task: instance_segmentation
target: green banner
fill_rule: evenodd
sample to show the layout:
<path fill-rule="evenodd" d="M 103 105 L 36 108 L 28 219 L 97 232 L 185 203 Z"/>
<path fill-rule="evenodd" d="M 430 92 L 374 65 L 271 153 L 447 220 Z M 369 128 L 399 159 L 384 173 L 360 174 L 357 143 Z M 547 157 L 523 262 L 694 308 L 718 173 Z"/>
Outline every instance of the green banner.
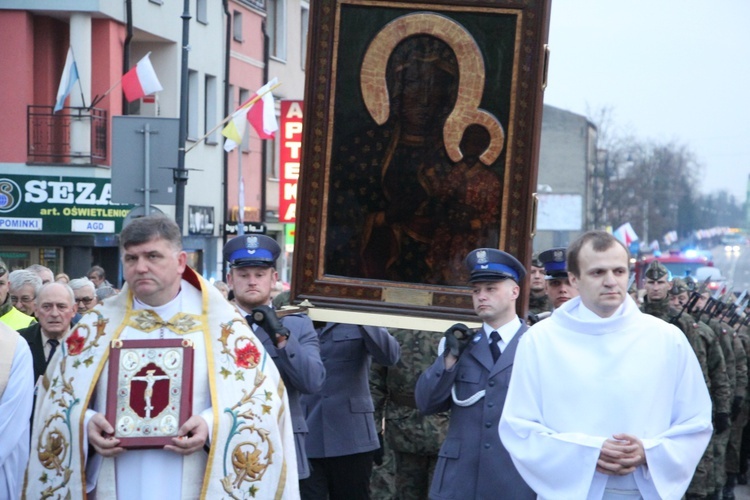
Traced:
<path fill-rule="evenodd" d="M 111 203 L 111 179 L 79 177 L 49 176 L 31 176 L 0 174 L 0 234 L 9 231 L 66 234 L 115 234 L 121 231 L 123 222 L 133 205 Z"/>

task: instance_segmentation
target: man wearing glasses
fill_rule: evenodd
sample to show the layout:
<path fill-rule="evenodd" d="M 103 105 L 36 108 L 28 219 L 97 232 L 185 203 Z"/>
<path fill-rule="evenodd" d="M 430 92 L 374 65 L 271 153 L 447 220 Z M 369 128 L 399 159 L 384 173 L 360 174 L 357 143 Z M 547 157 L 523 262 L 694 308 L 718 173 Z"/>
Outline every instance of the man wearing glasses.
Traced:
<path fill-rule="evenodd" d="M 69 284 L 75 295 L 75 300 L 79 313 L 83 314 L 95 307 L 98 303 L 95 284 L 89 278 L 80 278 L 71 280 Z"/>
<path fill-rule="evenodd" d="M 24 328 L 34 323 L 34 318 L 18 310 L 15 306 L 10 294 L 10 283 L 8 269 L 4 262 L 0 258 L 0 321 L 15 330 Z"/>
<path fill-rule="evenodd" d="M 36 273 L 26 270 L 16 270 L 11 272 L 9 276 L 11 301 L 18 310 L 29 316 L 35 317 L 35 301 L 37 290 L 43 285 L 42 280 Z"/>

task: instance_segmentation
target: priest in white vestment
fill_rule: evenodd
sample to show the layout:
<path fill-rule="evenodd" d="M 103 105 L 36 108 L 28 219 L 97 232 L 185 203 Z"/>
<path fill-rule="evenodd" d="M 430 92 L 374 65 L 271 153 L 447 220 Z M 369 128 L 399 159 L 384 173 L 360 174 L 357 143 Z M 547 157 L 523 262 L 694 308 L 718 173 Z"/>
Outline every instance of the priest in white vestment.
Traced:
<path fill-rule="evenodd" d="M 586 233 L 568 248 L 568 269 L 571 283 L 578 289 L 580 296 L 565 303 L 546 320 L 534 325 L 520 341 L 503 414 L 499 426 L 500 437 L 524 480 L 542 499 L 681 499 L 711 436 L 711 403 L 698 361 L 684 335 L 675 327 L 655 317 L 642 314 L 627 293 L 629 258 L 628 250 L 609 234 L 599 231 Z"/>
<path fill-rule="evenodd" d="M 32 439 L 32 452 L 26 476 L 25 497 L 31 499 L 53 496 L 80 498 L 95 494 L 97 498 L 140 499 L 217 498 L 299 498 L 294 440 L 284 384 L 272 361 L 237 310 L 217 291 L 187 266 L 179 230 L 174 222 L 160 215 L 139 218 L 127 225 L 120 236 L 125 286 L 120 294 L 84 314 L 80 323 L 69 333 L 48 366 L 37 403 Z M 170 444 L 158 449 L 124 449 L 105 416 L 106 410 L 110 345 L 113 340 L 139 340 L 144 339 L 189 339 L 194 345 L 192 416 L 182 425 Z"/>
<path fill-rule="evenodd" d="M 0 321 L 0 499 L 14 499 L 19 497 L 23 480 L 23 474 L 28 460 L 29 450 L 29 434 L 33 395 L 33 366 L 31 353 L 27 342 L 14 330 Z"/>

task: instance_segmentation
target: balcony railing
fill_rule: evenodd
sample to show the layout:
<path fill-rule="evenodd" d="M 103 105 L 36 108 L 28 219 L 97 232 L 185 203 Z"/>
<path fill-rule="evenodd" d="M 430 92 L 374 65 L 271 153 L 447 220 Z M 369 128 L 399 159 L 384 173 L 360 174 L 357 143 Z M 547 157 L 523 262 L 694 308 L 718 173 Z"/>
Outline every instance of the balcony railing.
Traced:
<path fill-rule="evenodd" d="M 71 163 L 86 164 L 104 164 L 107 159 L 107 114 L 106 110 L 96 108 L 90 109 L 79 107 L 67 107 L 53 114 L 54 106 L 45 106 L 29 105 L 27 111 L 27 160 L 29 164 L 50 163 L 67 164 Z"/>

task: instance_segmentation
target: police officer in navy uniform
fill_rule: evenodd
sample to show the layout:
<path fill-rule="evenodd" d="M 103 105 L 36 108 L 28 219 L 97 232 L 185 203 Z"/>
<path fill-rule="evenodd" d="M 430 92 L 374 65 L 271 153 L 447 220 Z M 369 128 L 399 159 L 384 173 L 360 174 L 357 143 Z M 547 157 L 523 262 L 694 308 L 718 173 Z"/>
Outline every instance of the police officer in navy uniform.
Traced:
<path fill-rule="evenodd" d="M 441 448 L 430 490 L 430 498 L 451 499 L 488 499 L 505 498 L 517 500 L 535 499 L 536 495 L 522 479 L 499 438 L 498 427 L 506 396 L 518 341 L 527 327 L 515 313 L 516 303 L 526 271 L 521 263 L 511 255 L 497 249 L 481 248 L 470 252 L 465 261 L 470 277 L 474 310 L 484 323 L 478 331 L 469 330 L 464 324 L 456 324 L 446 331 L 439 347 L 437 360 L 420 376 L 416 386 L 416 402 L 420 411 L 427 414 L 450 410 L 450 422 L 447 437 Z"/>
<path fill-rule="evenodd" d="M 279 318 L 271 304 L 271 292 L 279 277 L 274 266 L 280 254 L 280 247 L 274 239 L 264 235 L 251 234 L 235 237 L 224 246 L 223 254 L 230 267 L 226 281 L 234 293 L 236 306 L 247 320 L 278 368 L 287 390 L 296 448 L 299 479 L 307 478 L 311 473 L 305 451 L 305 437 L 308 431 L 300 401 L 300 394 L 314 394 L 322 389 L 326 375 L 325 368 L 321 359 L 318 338 L 311 320 L 305 315 L 299 314 L 289 315 Z"/>
<path fill-rule="evenodd" d="M 328 322 L 317 327 L 321 349 L 321 355 L 328 374 L 323 389 L 317 394 L 303 396 L 301 402 L 306 415 L 309 431 L 306 443 L 307 452 L 312 468 L 311 476 L 300 483 L 302 500 L 365 500 L 370 498 L 369 487 L 375 450 L 380 448 L 374 417 L 374 407 L 369 385 L 370 364 L 373 360 L 384 366 L 396 365 L 400 356 L 400 346 L 385 328 Z"/>
<path fill-rule="evenodd" d="M 540 253 L 539 258 L 543 265 L 545 270 L 545 286 L 547 294 L 551 301 L 554 309 L 561 307 L 564 303 L 573 298 L 578 296 L 578 291 L 569 282 L 566 260 L 567 250 L 563 247 L 556 247 Z"/>

